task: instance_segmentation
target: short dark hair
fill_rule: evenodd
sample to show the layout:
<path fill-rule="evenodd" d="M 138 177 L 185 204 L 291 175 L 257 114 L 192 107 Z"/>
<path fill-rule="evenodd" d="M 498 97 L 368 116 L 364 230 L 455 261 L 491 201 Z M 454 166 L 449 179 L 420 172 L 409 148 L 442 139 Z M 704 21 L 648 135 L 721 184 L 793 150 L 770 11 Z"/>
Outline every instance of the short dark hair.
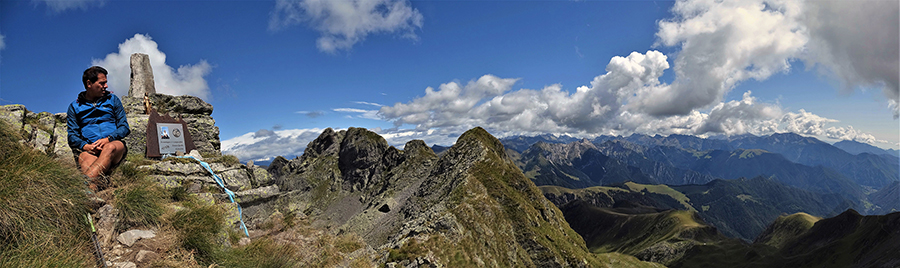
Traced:
<path fill-rule="evenodd" d="M 83 84 L 86 88 L 90 83 L 96 82 L 100 73 L 105 74 L 103 75 L 108 75 L 108 74 L 107 70 L 102 67 L 98 66 L 92 66 L 84 71 L 82 79 Z"/>

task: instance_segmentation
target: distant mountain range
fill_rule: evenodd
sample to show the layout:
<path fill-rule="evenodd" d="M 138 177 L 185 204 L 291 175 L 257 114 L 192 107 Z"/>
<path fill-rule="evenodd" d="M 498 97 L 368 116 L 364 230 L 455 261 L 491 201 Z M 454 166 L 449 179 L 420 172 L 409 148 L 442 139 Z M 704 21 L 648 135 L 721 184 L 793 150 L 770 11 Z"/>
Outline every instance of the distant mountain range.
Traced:
<path fill-rule="evenodd" d="M 890 156 L 900 157 L 900 151 L 892 149 L 884 149 L 880 148 L 867 144 L 854 141 L 845 140 L 833 144 L 833 146 L 837 147 L 849 153 L 856 155 L 863 153 L 867 153 L 877 155 L 892 155 Z"/>
<path fill-rule="evenodd" d="M 884 214 L 900 210 L 900 159 L 887 153 L 875 154 L 868 152 L 853 154 L 835 146 L 816 139 L 788 133 L 759 136 L 748 135 L 719 139 L 708 139 L 683 135 L 658 136 L 634 135 L 627 137 L 604 136 L 591 140 L 554 136 L 516 137 L 500 140 L 513 144 L 507 147 L 508 153 L 527 177 L 539 186 L 556 186 L 572 189 L 612 186 L 632 191 L 642 191 L 625 185 L 659 185 L 687 199 L 682 207 L 666 195 L 651 195 L 649 201 L 615 191 L 621 199 L 608 196 L 604 202 L 587 198 L 574 198 L 593 205 L 605 204 L 608 209 L 621 200 L 657 209 L 697 210 L 698 215 L 725 235 L 751 241 L 780 215 L 804 212 L 819 217 L 831 217 L 850 208 L 868 214 Z M 548 195 L 548 199 L 571 201 L 575 199 Z M 561 208 L 566 202 L 556 202 Z M 534 142 L 523 150 L 528 142 Z M 593 194 L 593 199 L 602 195 Z"/>

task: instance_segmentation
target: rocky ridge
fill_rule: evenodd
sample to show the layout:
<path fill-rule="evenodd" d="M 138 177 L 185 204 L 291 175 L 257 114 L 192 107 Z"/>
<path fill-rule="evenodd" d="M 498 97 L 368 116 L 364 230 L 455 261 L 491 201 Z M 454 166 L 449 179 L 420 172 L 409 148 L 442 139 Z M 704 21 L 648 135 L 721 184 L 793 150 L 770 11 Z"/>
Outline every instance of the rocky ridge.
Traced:
<path fill-rule="evenodd" d="M 293 210 L 334 225 L 339 230 L 359 233 L 368 245 L 384 253 L 384 261 L 390 265 L 446 267 L 471 266 L 580 267 L 596 261 L 587 251 L 583 241 L 568 225 L 557 208 L 543 197 L 538 189 L 515 166 L 507 156 L 498 140 L 480 128 L 472 129 L 461 136 L 455 145 L 439 158 L 420 140 L 408 142 L 402 151 L 389 146 L 383 138 L 365 129 L 353 128 L 344 131 L 327 130 L 309 145 L 302 156 L 292 160 L 277 158 L 269 168 L 282 192 L 275 200 L 247 210 L 262 212 Z"/>

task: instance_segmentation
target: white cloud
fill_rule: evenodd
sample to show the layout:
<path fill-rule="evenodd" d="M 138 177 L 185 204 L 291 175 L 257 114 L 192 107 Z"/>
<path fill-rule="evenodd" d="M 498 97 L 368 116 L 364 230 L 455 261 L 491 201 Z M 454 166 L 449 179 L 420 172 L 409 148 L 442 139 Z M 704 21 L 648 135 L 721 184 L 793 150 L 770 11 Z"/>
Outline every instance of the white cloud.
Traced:
<path fill-rule="evenodd" d="M 314 118 L 324 115 L 324 112 L 320 111 L 297 111 L 294 113 L 306 115 L 307 117 Z"/>
<path fill-rule="evenodd" d="M 888 101 L 889 107 L 896 119 L 898 115 L 897 103 L 900 98 L 900 55 L 900 5 L 899 1 L 809 1 L 802 22 L 807 26 L 810 37 L 808 52 L 803 58 L 810 64 L 820 64 L 826 73 L 834 75 L 841 81 L 844 91 L 852 91 L 859 88 L 881 88 Z"/>
<path fill-rule="evenodd" d="M 463 86 L 456 82 L 442 84 L 437 91 L 430 87 L 426 88 L 425 96 L 415 99 L 407 104 L 398 103 L 393 106 L 385 106 L 381 108 L 379 114 L 385 118 L 394 121 L 395 125 L 410 124 L 418 125 L 421 130 L 436 127 L 444 127 L 464 124 L 473 119 L 470 110 L 485 98 L 497 96 L 509 90 L 517 79 L 502 79 L 492 75 L 486 75 Z"/>
<path fill-rule="evenodd" d="M 423 26 L 423 16 L 406 1 L 402 0 L 339 0 L 333 1 L 311 0 L 277 0 L 269 22 L 269 29 L 275 31 L 301 23 L 308 23 L 310 27 L 321 33 L 316 44 L 320 51 L 334 53 L 340 50 L 349 50 L 355 44 L 364 40 L 369 34 L 386 33 L 398 33 L 405 38 L 416 39 L 415 30 Z"/>
<path fill-rule="evenodd" d="M 4 37 L 1 33 L 0 36 L 0 50 L 3 50 L 5 47 L 5 35 Z"/>
<path fill-rule="evenodd" d="M 742 100 L 738 101 L 730 101 L 726 103 L 720 103 L 711 109 L 701 126 L 694 132 L 697 134 L 704 134 L 708 132 L 719 133 L 723 133 L 727 135 L 741 134 L 751 132 L 774 132 L 777 128 L 772 124 L 767 124 L 760 122 L 775 118 L 782 114 L 781 108 L 771 104 L 759 103 L 755 98 L 751 96 L 751 92 L 749 90 L 743 94 Z"/>
<path fill-rule="evenodd" d="M 351 113 L 358 113 L 361 118 L 376 120 L 381 120 L 381 117 L 378 116 L 378 110 L 369 110 L 350 108 L 337 108 L 332 110 L 336 112 Z M 352 118 L 352 116 L 349 117 Z"/>
<path fill-rule="evenodd" d="M 186 65 L 180 66 L 176 69 L 166 64 L 166 54 L 159 50 L 158 45 L 149 35 L 136 34 L 118 45 L 119 51 L 115 53 L 110 53 L 103 59 L 93 59 L 91 64 L 102 66 L 110 72 L 109 77 L 110 90 L 116 91 L 120 95 L 127 95 L 130 85 L 131 70 L 130 65 L 130 58 L 133 53 L 148 54 L 153 72 L 156 92 L 172 95 L 192 95 L 208 101 L 210 92 L 207 82 L 204 77 L 211 72 L 212 66 L 203 59 L 193 65 Z"/>
<path fill-rule="evenodd" d="M 882 89 L 895 119 L 900 113 L 895 104 L 900 98 L 900 1 L 766 1 L 760 0 L 728 1 L 687 0 L 677 2 L 672 10 L 675 17 L 659 21 L 658 45 L 673 46 L 680 48 L 674 63 L 675 80 L 670 84 L 641 91 L 631 104 L 646 113 L 659 116 L 688 114 L 691 110 L 711 107 L 738 84 L 748 79 L 764 80 L 774 74 L 789 71 L 793 60 L 805 60 L 808 66 L 819 65 L 823 73 L 840 81 L 845 91 L 850 92 L 857 89 Z"/>
<path fill-rule="evenodd" d="M 357 101 L 353 103 L 374 106 L 378 107 L 382 107 L 383 105 L 376 103 L 361 101 Z"/>
<path fill-rule="evenodd" d="M 427 145 L 452 145 L 462 133 L 476 126 L 481 126 L 499 138 L 515 135 L 530 135 L 552 133 L 589 138 L 601 135 L 629 135 L 634 133 L 670 135 L 679 134 L 706 136 L 713 134 L 737 135 L 742 134 L 767 135 L 775 133 L 791 132 L 813 137 L 845 140 L 853 140 L 870 144 L 887 142 L 850 126 L 832 126 L 839 121 L 816 115 L 801 109 L 797 112 L 786 112 L 777 104 L 760 102 L 747 91 L 740 100 L 719 103 L 707 112 L 693 111 L 686 115 L 659 117 L 622 110 L 617 115 L 597 124 L 568 124 L 566 117 L 558 121 L 551 116 L 552 112 L 546 111 L 553 101 L 559 103 L 552 105 L 570 104 L 580 97 L 564 93 L 556 99 L 548 98 L 547 102 L 534 102 L 549 95 L 560 94 L 557 86 L 551 86 L 540 91 L 521 89 L 497 96 L 480 98 L 483 103 L 466 112 L 430 111 L 402 115 L 394 119 L 437 112 L 449 114 L 445 117 L 428 117 L 411 129 L 372 129 L 392 145 L 401 148 L 407 142 L 414 139 L 424 140 Z M 279 155 L 299 155 L 307 145 L 321 133 L 321 129 L 295 129 L 291 130 L 261 130 L 223 141 L 223 153 L 235 155 L 244 161 L 269 158 Z M 358 117 L 375 116 L 372 110 L 349 108 L 337 108 L 336 112 L 364 114 Z M 423 99 L 435 100 L 427 95 L 412 102 L 418 105 L 424 105 Z M 496 105 L 509 99 L 508 105 L 492 110 Z M 506 108 L 523 106 L 527 102 L 534 103 L 512 111 Z M 402 108 L 414 109 L 413 105 L 406 105 Z M 492 80 L 505 80 L 485 75 Z M 594 107 L 595 105 L 578 104 L 579 106 Z M 431 91 L 431 95 L 442 93 Z M 457 115 L 452 121 L 450 115 Z M 425 127 L 432 124 L 439 127 Z"/>
<path fill-rule="evenodd" d="M 32 0 L 36 5 L 41 3 L 46 4 L 49 10 L 54 13 L 61 13 L 68 10 L 73 9 L 80 9 L 85 10 L 92 6 L 96 6 L 101 7 L 105 4 L 106 0 Z"/>

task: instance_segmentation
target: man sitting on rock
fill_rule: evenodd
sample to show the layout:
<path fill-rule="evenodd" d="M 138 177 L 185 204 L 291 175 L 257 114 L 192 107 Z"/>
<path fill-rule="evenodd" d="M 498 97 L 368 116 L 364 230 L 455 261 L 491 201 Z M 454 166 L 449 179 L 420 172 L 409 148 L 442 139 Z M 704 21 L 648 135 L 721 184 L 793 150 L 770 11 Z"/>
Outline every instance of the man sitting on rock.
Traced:
<path fill-rule="evenodd" d="M 125 158 L 127 149 L 122 139 L 126 137 L 130 132 L 124 108 L 119 98 L 107 90 L 107 70 L 98 66 L 93 66 L 84 71 L 82 80 L 85 90 L 79 94 L 76 100 L 69 105 L 67 112 L 68 142 L 72 149 L 82 173 L 88 178 L 89 187 L 94 191 L 98 191 L 99 178 L 106 175 Z"/>

